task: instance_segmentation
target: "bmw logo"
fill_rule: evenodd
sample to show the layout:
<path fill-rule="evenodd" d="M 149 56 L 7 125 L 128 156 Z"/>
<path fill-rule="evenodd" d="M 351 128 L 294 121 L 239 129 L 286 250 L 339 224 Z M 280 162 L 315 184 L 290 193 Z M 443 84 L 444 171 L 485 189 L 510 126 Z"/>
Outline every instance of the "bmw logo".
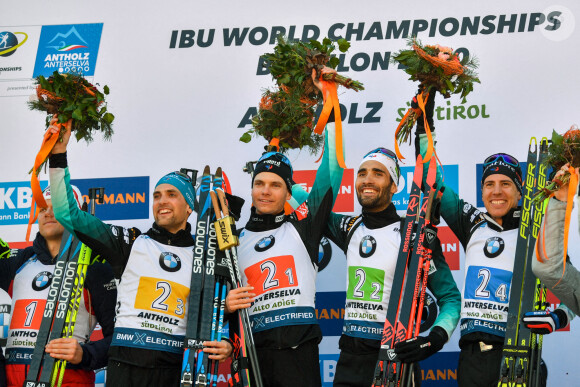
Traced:
<path fill-rule="evenodd" d="M 159 258 L 159 263 L 161 268 L 169 272 L 175 272 L 181 269 L 181 260 L 176 254 L 169 252 L 162 252 Z"/>
<path fill-rule="evenodd" d="M 326 237 L 323 237 L 319 245 L 318 262 L 318 270 L 319 272 L 323 270 L 328 264 L 330 261 L 332 254 L 332 248 L 329 241 Z"/>
<path fill-rule="evenodd" d="M 428 330 L 432 327 L 438 315 L 438 307 L 434 298 L 429 292 L 426 292 L 425 295 L 423 311 L 421 316 L 420 333 L 426 332 Z"/>
<path fill-rule="evenodd" d="M 504 240 L 499 237 L 492 237 L 487 239 L 483 250 L 486 257 L 491 258 L 495 258 L 499 256 L 503 252 L 505 245 Z"/>
<path fill-rule="evenodd" d="M 262 252 L 267 250 L 273 246 L 275 242 L 275 237 L 272 235 L 260 239 L 255 246 L 255 250 L 258 252 Z"/>
<path fill-rule="evenodd" d="M 363 237 L 360 243 L 359 252 L 360 256 L 363 258 L 367 258 L 374 254 L 374 253 L 376 249 L 376 241 L 374 237 L 370 235 L 368 235 Z"/>
<path fill-rule="evenodd" d="M 53 274 L 49 272 L 45 271 L 38 273 L 34 278 L 32 282 L 32 286 L 33 290 L 37 291 L 41 291 L 45 289 L 50 286 Z"/>

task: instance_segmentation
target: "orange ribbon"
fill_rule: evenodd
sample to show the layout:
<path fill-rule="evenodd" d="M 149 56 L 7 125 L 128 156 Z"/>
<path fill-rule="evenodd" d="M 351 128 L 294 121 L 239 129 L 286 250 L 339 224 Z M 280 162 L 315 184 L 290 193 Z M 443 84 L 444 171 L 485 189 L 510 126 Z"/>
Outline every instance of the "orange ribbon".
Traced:
<path fill-rule="evenodd" d="M 45 133 L 40 149 L 36 157 L 32 171 L 31 182 L 32 198 L 26 237 L 27 243 L 30 239 L 31 227 L 36 222 L 38 215 L 38 208 L 46 208 L 47 204 L 43 196 L 42 190 L 38 178 L 37 171 L 49 156 L 52 150 L 59 138 L 59 134 L 54 134 L 48 130 Z M 56 125 L 61 131 L 64 124 L 57 123 Z M 66 124 L 69 125 L 71 121 Z"/>
<path fill-rule="evenodd" d="M 321 135 L 328 121 L 331 112 L 334 107 L 335 129 L 335 138 L 337 162 L 341 168 L 346 168 L 343 151 L 342 124 L 340 109 L 337 93 L 337 86 L 335 82 L 332 82 L 323 80 L 321 75 L 320 83 L 321 82 L 324 99 L 323 108 L 314 130 L 315 133 Z M 317 162 L 321 159 L 322 155 L 321 155 Z"/>
<path fill-rule="evenodd" d="M 423 116 L 425 132 L 426 132 L 428 139 L 428 148 L 424 158 L 424 163 L 428 162 L 433 154 L 434 150 L 432 135 L 428 123 L 425 110 L 425 104 L 429 96 L 429 92 L 423 92 L 417 95 L 417 100 L 422 117 Z M 395 150 L 397 157 L 401 160 L 405 159 L 402 155 L 400 151 L 397 139 L 397 136 L 409 115 L 411 111 L 415 110 L 417 109 L 409 108 L 404 116 L 401 120 L 395 132 Z"/>

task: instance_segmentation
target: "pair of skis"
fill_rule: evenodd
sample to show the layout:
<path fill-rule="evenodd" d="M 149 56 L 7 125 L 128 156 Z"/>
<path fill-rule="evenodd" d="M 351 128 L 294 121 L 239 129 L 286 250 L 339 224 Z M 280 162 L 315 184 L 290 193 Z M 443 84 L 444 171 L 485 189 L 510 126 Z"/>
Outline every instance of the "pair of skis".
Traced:
<path fill-rule="evenodd" d="M 87 269 L 91 262 L 91 249 L 80 242 L 77 238 L 65 230 L 62 236 L 61 246 L 57 258 L 40 327 L 32 357 L 31 364 L 24 383 L 23 387 L 38 387 L 61 386 L 63 381 L 67 361 L 53 358 L 45 352 L 45 347 L 50 341 L 60 338 L 69 338 L 73 337 L 77 315 L 83 293 Z M 104 196 L 104 188 L 90 189 L 89 196 L 91 200 L 91 212 L 94 216 L 95 202 L 97 198 L 102 204 Z"/>
<path fill-rule="evenodd" d="M 537 191 L 545 187 L 547 167 L 542 163 L 547 154 L 548 142 L 547 138 L 541 138 L 539 155 L 536 137 L 532 137 L 528 150 L 527 171 L 522 193 L 523 199 L 520 222 L 518 233 L 511 286 L 506 331 L 498 386 L 502 387 L 525 386 L 540 386 L 540 370 L 542 339 L 543 335 L 532 334 L 522 321 L 524 313 L 533 310 L 545 310 L 546 289 L 533 274 L 531 267 L 536 242 L 545 208 L 545 202 L 532 203 L 532 198 Z"/>
<path fill-rule="evenodd" d="M 184 347 L 184 352 L 181 375 L 181 386 L 217 386 L 219 362 L 210 360 L 207 354 L 203 352 L 203 341 L 220 341 L 223 328 L 228 277 L 230 277 L 234 287 L 242 286 L 234 245 L 223 246 L 224 239 L 237 240 L 233 234 L 227 236 L 222 232 L 223 224 L 229 218 L 223 188 L 223 179 L 221 167 L 217 169 L 212 179 L 209 166 L 205 166 L 199 189 L 199 194 L 192 273 L 188 303 L 188 316 Z M 238 366 L 238 371 L 231 376 L 240 380 L 243 386 L 250 386 L 249 377 L 245 363 L 246 347 L 242 346 L 242 359 L 234 360 L 233 366 Z M 257 370 L 257 361 L 246 310 L 239 314 L 246 316 L 240 330 L 242 337 L 251 343 L 250 347 L 254 358 L 252 362 Z M 181 170 L 182 173 L 193 172 L 192 184 L 196 179 L 196 172 L 192 170 Z M 256 379 L 257 386 L 262 386 L 258 371 Z M 222 203 L 220 208 L 218 195 Z M 233 227 L 233 219 L 230 223 Z"/>
<path fill-rule="evenodd" d="M 203 350 L 203 341 L 221 340 L 221 332 L 223 325 L 225 302 L 225 291 L 226 281 L 216 275 L 216 262 L 217 242 L 213 219 L 214 215 L 211 209 L 211 201 L 209 193 L 212 188 L 212 176 L 208 165 L 203 172 L 199 189 L 199 196 L 193 255 L 193 262 L 188 303 L 187 322 L 181 376 L 181 386 L 204 386 L 217 385 L 217 362 L 211 361 L 208 356 Z M 213 188 L 222 188 L 222 170 L 218 168 L 213 179 Z M 192 185 L 196 180 L 197 171 L 181 169 L 182 173 L 192 172 Z"/>
<path fill-rule="evenodd" d="M 402 238 L 384 325 L 380 349 L 373 382 L 373 387 L 399 386 L 411 386 L 413 382 L 413 373 L 412 364 L 406 364 L 399 361 L 394 350 L 395 344 L 419 335 L 428 277 L 431 263 L 431 250 L 430 245 L 436 241 L 436 229 L 430 220 L 431 206 L 435 196 L 440 197 L 442 190 L 438 193 L 435 186 L 436 170 L 435 158 L 432 157 L 429 163 L 425 189 L 421 197 L 421 189 L 423 174 L 423 158 L 419 155 L 416 163 L 407 211 L 402 227 Z"/>
<path fill-rule="evenodd" d="M 239 336 L 236 335 L 234 359 L 232 363 L 232 377 L 234 386 L 246 387 L 250 385 L 250 381 L 248 369 L 248 359 L 251 364 L 256 387 L 261 387 L 263 384 L 261 378 L 256 350 L 251 330 L 251 325 L 247 309 L 241 309 L 238 313 L 238 323 L 237 329 Z M 238 288 L 242 287 L 242 279 L 238 263 L 237 251 L 236 247 L 240 244 L 235 229 L 235 224 L 234 219 L 230 216 L 226 200 L 224 191 L 220 189 L 210 193 L 215 213 L 219 216 L 215 223 L 215 228 L 217 233 L 219 249 L 225 253 L 225 261 L 229 271 L 233 288 Z"/>

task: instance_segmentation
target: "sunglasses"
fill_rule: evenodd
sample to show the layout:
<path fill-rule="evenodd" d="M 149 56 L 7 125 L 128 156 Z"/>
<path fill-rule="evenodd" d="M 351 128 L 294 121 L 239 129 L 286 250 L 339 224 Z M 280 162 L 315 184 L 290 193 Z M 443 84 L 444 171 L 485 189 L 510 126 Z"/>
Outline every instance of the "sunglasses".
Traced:
<path fill-rule="evenodd" d="M 392 151 L 388 149 L 383 147 L 379 147 L 367 153 L 363 158 L 368 156 L 371 154 L 375 153 L 379 153 L 384 155 L 393 159 L 397 162 L 397 166 L 398 164 L 398 159 L 395 153 Z"/>
<path fill-rule="evenodd" d="M 484 163 L 484 167 L 486 167 L 491 164 L 494 163 L 500 159 L 504 161 L 506 163 L 514 167 L 519 167 L 519 162 L 517 159 L 510 155 L 503 153 L 499 153 L 490 156 L 485 159 Z"/>

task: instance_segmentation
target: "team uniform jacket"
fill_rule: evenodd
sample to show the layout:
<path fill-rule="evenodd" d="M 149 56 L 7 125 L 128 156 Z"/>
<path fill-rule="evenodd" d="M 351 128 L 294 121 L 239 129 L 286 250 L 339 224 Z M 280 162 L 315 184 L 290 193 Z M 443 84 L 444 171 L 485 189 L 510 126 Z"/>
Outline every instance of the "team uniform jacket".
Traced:
<path fill-rule="evenodd" d="M 463 200 L 449 187 L 442 180 L 440 167 L 438 165 L 436 182 L 439 187 L 443 185 L 445 189 L 441 202 L 441 214 L 462 245 L 465 251 L 465 277 L 462 296 L 461 319 L 460 323 L 461 335 L 460 346 L 465 342 L 484 341 L 482 342 L 503 344 L 506 328 L 513 266 L 521 211 L 519 207 L 511 210 L 503 217 L 501 227 L 489 216 Z M 427 149 L 426 135 L 420 135 L 420 150 L 423 155 Z M 568 309 L 562 305 L 562 309 L 569 313 Z"/>
<path fill-rule="evenodd" d="M 362 212 L 362 216 L 354 217 L 332 213 L 326 235 L 345 252 L 347 261 L 346 298 L 345 316 L 342 336 L 339 343 L 341 350 L 346 349 L 354 353 L 368 353 L 377 352 L 379 348 L 391 290 L 401 239 L 401 219 L 397 214 L 394 205 L 390 204 L 385 210 L 377 213 Z M 428 287 L 437 300 L 440 310 L 434 325 L 443 328 L 450 338 L 459 319 L 461 297 L 442 252 L 438 239 L 434 244 L 432 267 L 428 279 Z"/>
<path fill-rule="evenodd" d="M 12 298 L 11 320 L 6 350 L 7 376 L 9 385 L 22 385 L 25 372 L 29 366 L 36 342 L 36 337 L 40 326 L 54 267 L 55 260 L 51 257 L 45 239 L 38 233 L 32 246 L 24 249 L 14 249 L 8 258 L 0 259 L 0 287 L 9 293 Z M 96 262 L 88 267 L 84 290 L 75 324 L 74 337 L 80 342 L 83 349 L 82 363 L 75 365 L 67 363 L 67 369 L 78 370 L 65 372 L 64 383 L 77 383 L 94 381 L 94 374 L 92 370 L 104 367 L 107 362 L 107 352 L 112 338 L 116 298 L 116 288 L 111 267 L 107 264 Z M 101 326 L 104 338 L 93 342 L 88 340 L 98 320 Z"/>
<path fill-rule="evenodd" d="M 324 157 L 316 175 L 316 179 L 308 198 L 292 215 L 258 215 L 253 208 L 250 219 L 240 234 L 240 245 L 238 249 L 239 261 L 244 283 L 253 286 L 256 295 L 254 304 L 248 309 L 257 347 L 268 348 L 286 348 L 293 347 L 312 339 L 322 337 L 315 313 L 314 304 L 319 245 L 325 227 L 341 184 L 343 170 L 336 160 L 334 144 L 334 123 L 328 123 Z"/>
<path fill-rule="evenodd" d="M 95 217 L 78 210 L 74 202 L 66 160 L 66 153 L 50 157 L 50 173 L 52 200 L 55 215 L 61 224 L 95 252 L 106 258 L 112 267 L 116 278 L 120 279 L 119 286 L 115 328 L 109 354 L 109 360 L 147 368 L 175 368 L 181 365 L 185 332 L 194 241 L 189 223 L 185 229 L 173 234 L 155 224 L 143 235 L 139 229 L 107 225 Z"/>

